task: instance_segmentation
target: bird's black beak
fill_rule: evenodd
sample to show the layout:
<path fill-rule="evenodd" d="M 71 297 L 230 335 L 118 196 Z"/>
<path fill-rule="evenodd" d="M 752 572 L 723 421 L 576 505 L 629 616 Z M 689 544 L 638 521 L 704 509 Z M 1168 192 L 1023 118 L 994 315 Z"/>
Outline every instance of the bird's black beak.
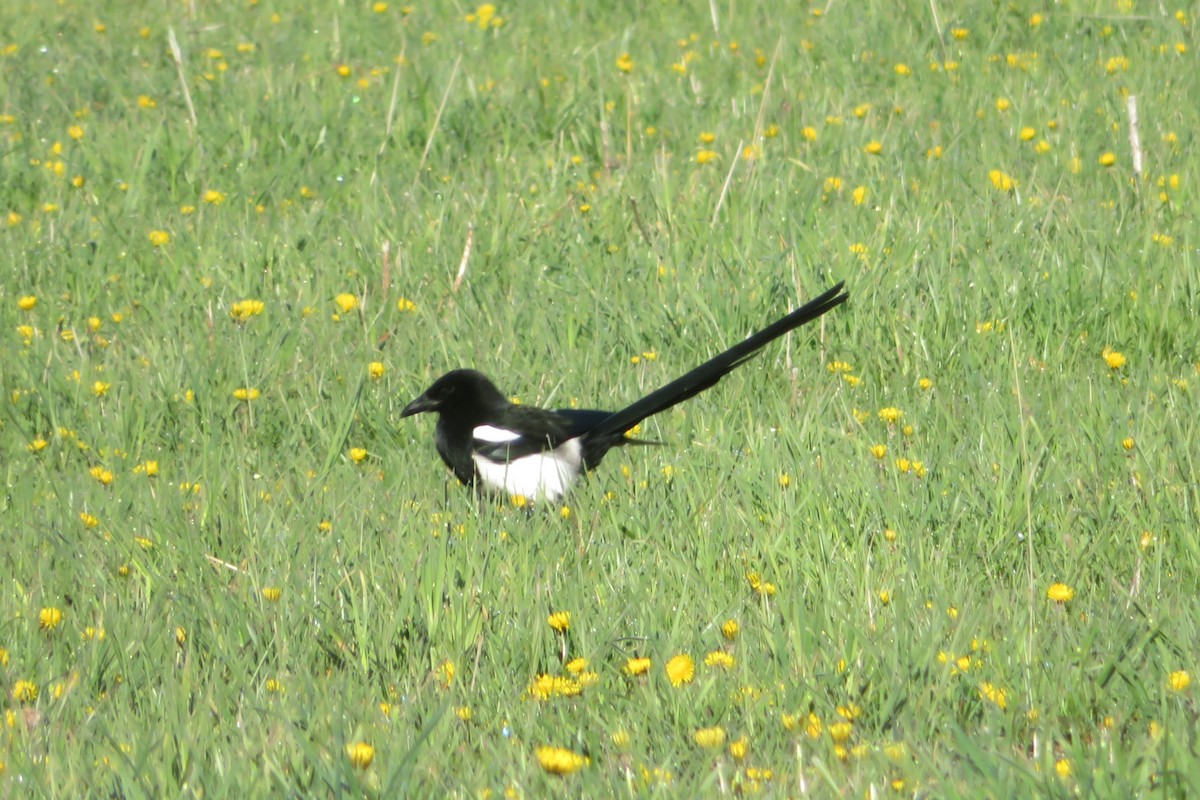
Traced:
<path fill-rule="evenodd" d="M 402 418 L 424 412 L 436 410 L 438 406 L 437 402 L 429 398 L 426 394 L 422 394 L 409 403 L 402 411 L 400 415 Z"/>

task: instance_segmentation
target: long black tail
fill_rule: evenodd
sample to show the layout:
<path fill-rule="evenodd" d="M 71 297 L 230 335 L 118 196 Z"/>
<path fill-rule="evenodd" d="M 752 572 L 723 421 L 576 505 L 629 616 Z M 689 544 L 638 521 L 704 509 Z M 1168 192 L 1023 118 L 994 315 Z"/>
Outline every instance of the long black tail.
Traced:
<path fill-rule="evenodd" d="M 790 331 L 819 317 L 848 299 L 848 294 L 842 292 L 843 282 L 839 283 L 800 308 L 661 388 L 623 409 L 613 413 L 588 432 L 587 438 L 597 443 L 621 436 L 644 419 L 668 409 L 715 385 L 722 377 L 747 360 L 768 343 Z"/>

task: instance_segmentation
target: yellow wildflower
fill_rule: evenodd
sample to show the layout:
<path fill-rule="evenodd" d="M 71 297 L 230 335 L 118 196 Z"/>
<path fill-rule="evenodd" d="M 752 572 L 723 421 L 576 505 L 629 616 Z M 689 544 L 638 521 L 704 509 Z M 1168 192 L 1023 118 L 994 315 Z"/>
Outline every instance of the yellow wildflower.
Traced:
<path fill-rule="evenodd" d="M 690 655 L 680 654 L 669 659 L 665 666 L 667 676 L 673 686 L 680 686 L 693 680 L 695 671 L 695 664 Z"/>
<path fill-rule="evenodd" d="M 1074 598 L 1074 589 L 1063 583 L 1053 583 L 1047 591 L 1047 596 L 1049 600 L 1062 604 L 1068 602 Z"/>
<path fill-rule="evenodd" d="M 588 764 L 588 758 L 571 750 L 564 748 L 552 746 L 541 746 L 535 749 L 536 758 L 543 770 L 551 774 L 560 775 L 567 775 L 577 771 Z"/>
<path fill-rule="evenodd" d="M 352 765 L 359 769 L 365 769 L 369 767 L 373 761 L 375 754 L 375 750 L 373 746 L 364 742 L 356 742 L 346 746 L 347 755 Z"/>
<path fill-rule="evenodd" d="M 253 299 L 248 299 L 236 302 L 231 306 L 230 313 L 233 319 L 238 322 L 243 322 L 254 316 L 261 314 L 265 310 L 265 305 L 264 301 Z"/>
<path fill-rule="evenodd" d="M 643 657 L 635 657 L 627 660 L 623 670 L 629 675 L 634 676 L 639 676 L 648 672 L 651 666 L 651 659 Z"/>
<path fill-rule="evenodd" d="M 62 621 L 63 617 L 63 613 L 60 609 L 53 607 L 47 607 L 41 609 L 39 613 L 39 629 L 49 631 L 58 627 Z"/>
<path fill-rule="evenodd" d="M 726 734 L 723 728 L 718 726 L 697 729 L 694 734 L 694 740 L 699 747 L 706 749 L 716 749 L 721 747 L 724 743 L 726 738 Z"/>

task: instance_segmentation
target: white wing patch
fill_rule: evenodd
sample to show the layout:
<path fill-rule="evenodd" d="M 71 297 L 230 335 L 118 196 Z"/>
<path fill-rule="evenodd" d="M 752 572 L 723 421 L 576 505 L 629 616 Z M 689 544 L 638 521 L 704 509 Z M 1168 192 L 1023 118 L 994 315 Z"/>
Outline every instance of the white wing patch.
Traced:
<path fill-rule="evenodd" d="M 492 491 L 509 495 L 520 495 L 534 501 L 556 501 L 562 497 L 578 475 L 582 472 L 582 449 L 578 438 L 573 438 L 562 443 L 553 450 L 520 457 L 508 462 L 496 462 L 477 454 L 472 456 L 480 481 Z M 490 426 L 480 426 L 475 429 L 474 433 L 478 439 L 481 428 L 489 428 L 493 431 L 500 431 Z"/>
<path fill-rule="evenodd" d="M 511 442 L 518 440 L 522 438 L 521 434 L 513 431 L 488 425 L 481 425 L 474 428 L 472 432 L 472 437 L 477 440 L 495 444 Z"/>

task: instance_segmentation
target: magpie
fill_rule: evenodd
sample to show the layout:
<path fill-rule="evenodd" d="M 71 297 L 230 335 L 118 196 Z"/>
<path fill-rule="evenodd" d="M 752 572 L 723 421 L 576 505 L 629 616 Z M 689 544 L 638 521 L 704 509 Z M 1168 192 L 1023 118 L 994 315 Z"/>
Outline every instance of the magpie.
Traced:
<path fill-rule="evenodd" d="M 640 422 L 706 390 L 770 342 L 796 328 L 819 317 L 849 299 L 841 281 L 815 299 L 668 384 L 619 411 L 535 408 L 511 403 L 485 375 L 472 369 L 457 369 L 443 375 L 402 410 L 401 418 L 424 412 L 436 412 L 435 446 L 443 461 L 462 483 L 493 493 L 524 497 L 531 501 L 557 502 L 580 475 L 597 467 L 611 448 L 628 444 L 648 444 L 625 435 Z"/>

